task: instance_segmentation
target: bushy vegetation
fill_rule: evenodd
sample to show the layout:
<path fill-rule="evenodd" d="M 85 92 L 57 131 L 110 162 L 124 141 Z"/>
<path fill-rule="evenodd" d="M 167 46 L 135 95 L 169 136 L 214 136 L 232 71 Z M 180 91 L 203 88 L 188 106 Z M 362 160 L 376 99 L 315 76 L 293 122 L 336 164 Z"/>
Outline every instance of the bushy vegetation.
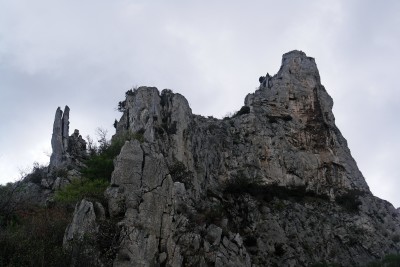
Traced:
<path fill-rule="evenodd" d="M 224 116 L 223 120 L 229 120 L 229 119 L 241 116 L 245 114 L 249 114 L 250 112 L 251 111 L 249 106 L 242 106 L 240 110 L 236 112 L 235 112 L 232 114 L 231 112 Z"/>
<path fill-rule="evenodd" d="M 0 185 L 0 230 L 2 229 L 1 228 L 6 226 L 14 221 L 16 217 L 16 212 L 19 208 L 20 204 L 17 198 L 16 197 L 17 193 L 21 190 L 22 186 L 22 182 L 18 182 L 16 183 L 9 183 L 5 185 Z"/>
<path fill-rule="evenodd" d="M 90 156 L 85 162 L 86 168 L 81 170 L 83 177 L 81 180 L 74 180 L 72 183 L 57 191 L 55 195 L 55 200 L 65 204 L 72 204 L 77 202 L 84 198 L 101 202 L 104 202 L 104 198 L 103 193 L 109 184 L 114 168 L 114 160 L 119 154 L 123 145 L 124 145 L 126 140 L 131 140 L 136 139 L 140 141 L 144 140 L 142 131 L 138 131 L 137 133 L 127 133 L 124 135 L 117 137 L 112 140 L 108 140 L 106 137 L 106 131 L 98 129 L 99 140 L 98 141 L 100 145 L 96 146 L 89 144 Z"/>
<path fill-rule="evenodd" d="M 119 101 L 118 104 L 117 110 L 120 112 L 125 112 L 126 110 L 126 100 L 122 100 L 124 101 Z M 137 90 L 137 87 L 134 87 L 126 91 L 125 96 L 126 97 L 134 95 L 134 94 Z"/>
<path fill-rule="evenodd" d="M 38 162 L 34 162 L 33 167 L 31 173 L 25 178 L 28 180 L 33 183 L 40 184 L 42 179 L 46 177 L 47 173 L 47 166 L 39 164 Z"/>
<path fill-rule="evenodd" d="M 359 206 L 362 204 L 359 198 L 363 193 L 363 192 L 356 190 L 349 190 L 349 191 L 343 194 L 336 197 L 335 202 L 341 206 L 346 210 L 349 212 L 356 212 L 359 210 Z"/>
<path fill-rule="evenodd" d="M 113 160 L 119 153 L 126 140 L 138 139 L 143 141 L 143 133 L 137 133 L 116 138 L 112 141 L 107 139 L 105 131 L 100 130 L 99 146 L 95 146 L 89 138 L 89 156 L 85 163 L 86 167 L 81 170 L 82 178 L 74 180 L 68 185 L 55 192 L 55 202 L 46 207 L 36 206 L 18 199 L 18 193 L 28 181 L 38 184 L 42 179 L 47 177 L 47 167 L 35 163 L 31 173 L 22 181 L 4 186 L 0 186 L 0 266 L 71 266 L 71 259 L 79 259 L 79 264 L 86 262 L 91 258 L 79 254 L 75 251 L 67 251 L 62 247 L 63 237 L 67 225 L 71 222 L 74 204 L 84 198 L 104 203 L 104 192 L 109 183 L 113 169 Z M 115 254 L 115 249 L 111 250 L 108 242 L 114 242 L 116 232 L 113 228 L 114 224 L 103 221 L 100 226 L 102 235 L 96 241 L 104 254 Z M 68 178 L 68 168 L 53 170 L 52 176 Z M 70 257 L 75 255 L 79 257 Z"/>
<path fill-rule="evenodd" d="M 192 172 L 188 170 L 184 164 L 185 163 L 179 162 L 181 161 L 176 161 L 173 165 L 169 167 L 169 171 L 171 176 L 174 182 L 175 181 L 180 182 L 185 184 L 185 186 L 188 186 L 190 183 L 190 179 L 192 175 Z"/>
<path fill-rule="evenodd" d="M 233 117 L 237 117 L 245 114 L 249 114 L 250 112 L 250 107 L 248 106 L 242 106 L 240 110 L 233 115 Z"/>
<path fill-rule="evenodd" d="M 369 267 L 396 267 L 400 266 L 400 255 L 398 254 L 391 254 L 387 255 L 380 261 L 373 262 L 367 265 Z"/>
<path fill-rule="evenodd" d="M 112 173 L 114 169 L 114 165 L 113 161 L 119 154 L 123 145 L 126 143 L 124 142 L 136 139 L 140 142 L 144 142 L 143 130 L 139 130 L 138 132 L 134 133 L 127 133 L 118 137 L 116 137 L 110 141 L 106 137 L 106 131 L 98 129 L 98 134 L 100 137 L 99 141 L 99 146 L 92 145 L 89 137 L 89 149 L 90 157 L 85 163 L 87 167 L 82 170 L 82 174 L 87 178 L 92 180 L 97 179 L 110 181 Z"/>
<path fill-rule="evenodd" d="M 71 213 L 62 208 L 56 206 L 51 208 L 41 208 L 35 207 L 20 209 L 14 213 L 14 219 L 8 221 L 7 224 L 2 226 L 0 233 L 0 266 L 71 266 L 66 256 L 68 252 L 63 250 L 62 243 L 64 232 L 70 220 Z"/>
<path fill-rule="evenodd" d="M 240 173 L 237 176 L 230 179 L 225 183 L 224 189 L 224 193 L 238 196 L 239 195 L 249 194 L 261 200 L 271 202 L 274 198 L 281 199 L 300 201 L 304 201 L 308 198 L 315 198 L 325 200 L 329 200 L 328 196 L 316 194 L 315 192 L 306 190 L 306 186 L 282 186 L 275 184 L 264 184 L 261 178 L 249 178 L 244 175 Z"/>
<path fill-rule="evenodd" d="M 55 200 L 58 202 L 68 204 L 76 203 L 84 198 L 90 200 L 95 201 L 104 202 L 104 192 L 109 184 L 108 180 L 98 179 L 90 180 L 86 179 L 81 181 L 79 180 L 74 180 L 72 183 L 57 191 L 55 195 Z"/>
<path fill-rule="evenodd" d="M 400 255 L 398 254 L 388 254 L 381 260 L 372 262 L 366 265 L 368 267 L 396 267 L 400 266 Z M 316 263 L 310 266 L 315 267 L 331 267 L 342 266 L 342 265 L 335 263 L 323 262 L 319 262 L 321 263 Z"/>

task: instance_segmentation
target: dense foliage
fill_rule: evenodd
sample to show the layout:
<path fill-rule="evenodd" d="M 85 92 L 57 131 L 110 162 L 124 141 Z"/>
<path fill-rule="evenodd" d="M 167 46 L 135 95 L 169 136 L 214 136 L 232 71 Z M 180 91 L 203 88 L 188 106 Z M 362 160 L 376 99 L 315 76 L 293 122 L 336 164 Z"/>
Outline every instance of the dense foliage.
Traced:
<path fill-rule="evenodd" d="M 104 198 L 103 195 L 105 190 L 109 184 L 106 180 L 98 179 L 88 180 L 90 179 L 86 179 L 81 181 L 75 180 L 70 184 L 66 186 L 60 190 L 56 192 L 55 197 L 55 201 L 67 204 L 69 203 L 72 204 L 79 202 L 83 198 L 95 201 L 103 202 Z"/>
<path fill-rule="evenodd" d="M 51 208 L 26 207 L 15 212 L 12 220 L 8 221 L 7 225 L 3 225 L 0 229 L 0 266 L 69 266 L 68 252 L 63 250 L 62 243 L 64 232 L 71 218 L 71 212 L 59 206 L 55 206 Z"/>
<path fill-rule="evenodd" d="M 35 164 L 31 174 L 27 175 L 25 179 L 17 183 L 0 186 L 0 266 L 71 266 L 72 255 L 76 255 L 77 251 L 66 251 L 62 245 L 64 233 L 67 225 L 71 222 L 74 204 L 84 198 L 106 204 L 104 198 L 104 191 L 109 184 L 114 167 L 113 162 L 127 139 L 139 139 L 143 138 L 139 134 L 116 138 L 112 141 L 107 140 L 104 132 L 99 141 L 99 146 L 90 146 L 89 151 L 90 156 L 85 163 L 87 167 L 81 170 L 82 177 L 73 181 L 56 192 L 54 198 L 55 202 L 45 207 L 36 206 L 29 203 L 23 202 L 18 199 L 18 192 L 22 190 L 28 181 L 38 184 L 47 174 L 47 167 Z M 105 246 L 112 241 L 115 234 L 113 228 L 105 221 L 100 225 L 103 235 L 99 242 L 101 245 Z M 54 177 L 67 177 L 67 169 L 53 170 Z M 79 264 L 87 262 L 90 257 L 83 257 L 86 255 L 79 255 Z M 66 173 L 58 173 L 62 170 Z"/>

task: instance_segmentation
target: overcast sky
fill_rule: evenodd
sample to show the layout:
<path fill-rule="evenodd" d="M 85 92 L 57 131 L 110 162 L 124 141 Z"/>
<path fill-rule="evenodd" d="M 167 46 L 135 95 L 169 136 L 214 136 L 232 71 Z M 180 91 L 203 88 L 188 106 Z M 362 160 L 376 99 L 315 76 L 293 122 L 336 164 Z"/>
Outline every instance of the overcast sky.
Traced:
<path fill-rule="evenodd" d="M 118 102 L 124 98 L 124 92 L 134 86 L 145 85 L 171 89 L 184 95 L 188 100 L 194 113 L 219 117 L 242 107 L 245 95 L 253 92 L 258 84 L 258 77 L 267 73 L 275 74 L 280 66 L 282 54 L 295 49 L 304 51 L 307 55 L 315 58 L 320 72 L 322 83 L 333 98 L 336 123 L 347 140 L 350 148 L 373 193 L 399 207 L 400 203 L 399 139 L 400 89 L 396 80 L 400 75 L 400 1 L 333 0 L 297 1 L 159 1 L 87 0 L 83 1 L 45 0 L 0 0 L 0 184 L 17 179 L 20 171 L 31 167 L 34 161 L 45 163 L 49 161 L 51 134 L 55 111 L 58 106 L 70 106 L 70 132 L 77 128 L 83 136 L 94 136 L 97 126 L 109 129 L 110 137 L 113 132 L 112 123 L 121 115 L 115 110 Z"/>

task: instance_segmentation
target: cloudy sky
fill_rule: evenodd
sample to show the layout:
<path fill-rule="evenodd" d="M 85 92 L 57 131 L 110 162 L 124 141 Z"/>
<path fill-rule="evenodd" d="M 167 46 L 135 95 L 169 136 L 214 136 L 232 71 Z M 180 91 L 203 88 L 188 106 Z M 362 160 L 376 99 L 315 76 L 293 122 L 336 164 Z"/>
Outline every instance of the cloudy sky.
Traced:
<path fill-rule="evenodd" d="M 55 110 L 59 106 L 70 105 L 70 129 L 80 129 L 81 134 L 95 136 L 95 128 L 102 127 L 113 133 L 113 121 L 121 115 L 115 110 L 118 101 L 124 99 L 124 92 L 134 86 L 146 85 L 172 89 L 186 96 L 194 113 L 219 117 L 240 108 L 247 93 L 253 92 L 258 84 L 258 77 L 267 73 L 274 74 L 278 71 L 283 53 L 297 49 L 316 59 L 322 82 L 335 101 L 334 112 L 337 124 L 348 141 L 351 151 L 374 194 L 393 203 L 396 207 L 400 206 L 400 173 L 398 169 L 400 145 L 399 139 L 400 89 L 396 80 L 400 75 L 400 1 L 333 0 L 281 1 L 222 1 L 90 0 L 81 1 L 61 0 L 0 0 L 0 184 L 19 178 L 19 171 L 31 168 L 34 161 L 45 163 L 49 161 L 51 133 Z"/>

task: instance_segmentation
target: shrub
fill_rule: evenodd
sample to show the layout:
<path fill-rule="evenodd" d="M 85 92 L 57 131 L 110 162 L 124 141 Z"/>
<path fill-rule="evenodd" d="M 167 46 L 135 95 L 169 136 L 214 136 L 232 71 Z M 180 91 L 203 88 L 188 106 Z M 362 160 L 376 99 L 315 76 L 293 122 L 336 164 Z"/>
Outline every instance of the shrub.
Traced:
<path fill-rule="evenodd" d="M 350 190 L 345 193 L 336 197 L 335 202 L 341 206 L 346 210 L 349 212 L 357 212 L 359 208 L 359 204 L 360 206 L 362 204 L 359 198 L 363 193 L 363 192 L 356 190 Z"/>
<path fill-rule="evenodd" d="M 384 264 L 387 264 L 384 266 L 389 266 L 389 267 L 391 266 L 395 267 L 393 266 L 400 266 L 400 255 L 398 254 L 388 254 L 390 255 L 386 255 L 383 261 Z"/>
<path fill-rule="evenodd" d="M 111 142 L 107 141 L 102 143 L 106 144 L 100 149 L 91 155 L 91 156 L 85 163 L 87 167 L 82 170 L 82 174 L 86 177 L 90 179 L 100 179 L 110 181 L 111 179 L 111 175 L 114 169 L 113 159 L 118 155 L 119 155 L 120 151 L 126 140 L 128 140 L 131 138 L 135 138 L 127 134 L 121 137 L 113 139 Z"/>
<path fill-rule="evenodd" d="M 191 177 L 192 173 L 191 171 L 187 170 L 186 166 L 181 162 L 180 161 L 176 161 L 173 165 L 169 167 L 170 174 L 174 182 L 175 181 L 180 182 L 185 184 L 187 187 L 190 181 L 189 178 Z"/>
<path fill-rule="evenodd" d="M 105 190 L 109 184 L 106 180 L 98 179 L 93 180 L 87 180 L 81 181 L 75 180 L 70 184 L 64 187 L 63 189 L 56 191 L 55 196 L 55 201 L 65 204 L 72 204 L 77 202 L 84 198 L 95 201 L 104 202 L 104 197 L 103 195 Z"/>
<path fill-rule="evenodd" d="M 233 117 L 237 117 L 245 114 L 249 114 L 250 112 L 250 107 L 248 106 L 242 106 L 240 110 L 233 115 Z"/>
<path fill-rule="evenodd" d="M 369 267 L 395 267 L 400 266 L 400 255 L 398 254 L 388 254 L 381 260 L 372 262 L 367 265 Z"/>
<path fill-rule="evenodd" d="M 261 186 L 261 184 L 258 180 L 254 181 L 244 176 L 240 175 L 234 178 L 227 180 L 224 186 L 225 187 L 223 192 L 232 194 L 241 195 L 245 193 L 252 193 L 257 187 Z"/>
<path fill-rule="evenodd" d="M 108 219 L 110 220 L 104 220 L 99 222 L 99 233 L 96 237 L 96 242 L 99 250 L 101 254 L 102 262 L 107 264 L 105 266 L 112 266 L 120 246 L 120 241 L 119 230 L 117 225 L 117 221 L 115 221 Z"/>
<path fill-rule="evenodd" d="M 19 219 L 17 224 L 10 225 L 0 230 L 0 266 L 71 266 L 66 257 L 66 253 L 62 247 L 62 242 L 65 229 L 70 221 L 71 214 L 66 210 L 60 207 L 46 208 L 37 208 L 20 210 L 18 215 Z"/>
<path fill-rule="evenodd" d="M 119 101 L 118 104 L 117 110 L 120 112 L 125 112 L 126 108 L 126 102 L 125 100 L 123 101 Z"/>
<path fill-rule="evenodd" d="M 68 176 L 68 170 L 65 168 L 60 168 L 53 170 L 52 175 L 56 177 L 67 178 Z"/>
<path fill-rule="evenodd" d="M 224 193 L 235 195 L 241 195 L 248 194 L 256 197 L 264 201 L 271 201 L 275 198 L 279 199 L 301 201 L 305 201 L 308 199 L 319 199 L 328 201 L 329 197 L 325 195 L 319 195 L 312 191 L 307 191 L 305 186 L 280 186 L 276 184 L 263 184 L 262 179 L 260 178 L 255 178 L 251 179 L 246 177 L 242 174 L 239 174 L 238 176 L 231 179 L 226 182 L 224 186 Z"/>
<path fill-rule="evenodd" d="M 111 179 L 111 175 L 114 169 L 113 160 L 113 158 L 109 157 L 106 155 L 96 155 L 92 157 L 86 162 L 87 168 L 83 169 L 82 172 L 84 176 L 90 179 L 99 179 L 108 181 Z"/>
<path fill-rule="evenodd" d="M 36 184 L 40 184 L 42 179 L 46 177 L 47 173 L 47 166 L 41 165 L 37 162 L 34 162 L 33 166 L 32 171 L 27 177 L 27 179 L 31 182 Z"/>
<path fill-rule="evenodd" d="M 12 224 L 18 220 L 16 213 L 19 210 L 23 203 L 23 201 L 18 197 L 20 192 L 24 189 L 25 182 L 19 181 L 15 183 L 8 183 L 5 185 L 0 185 L 0 231 L 2 227 L 11 223 Z"/>
<path fill-rule="evenodd" d="M 132 88 L 126 91 L 125 94 L 126 97 L 129 96 L 135 95 L 134 94 L 137 90 L 139 88 L 135 87 L 132 87 Z"/>

